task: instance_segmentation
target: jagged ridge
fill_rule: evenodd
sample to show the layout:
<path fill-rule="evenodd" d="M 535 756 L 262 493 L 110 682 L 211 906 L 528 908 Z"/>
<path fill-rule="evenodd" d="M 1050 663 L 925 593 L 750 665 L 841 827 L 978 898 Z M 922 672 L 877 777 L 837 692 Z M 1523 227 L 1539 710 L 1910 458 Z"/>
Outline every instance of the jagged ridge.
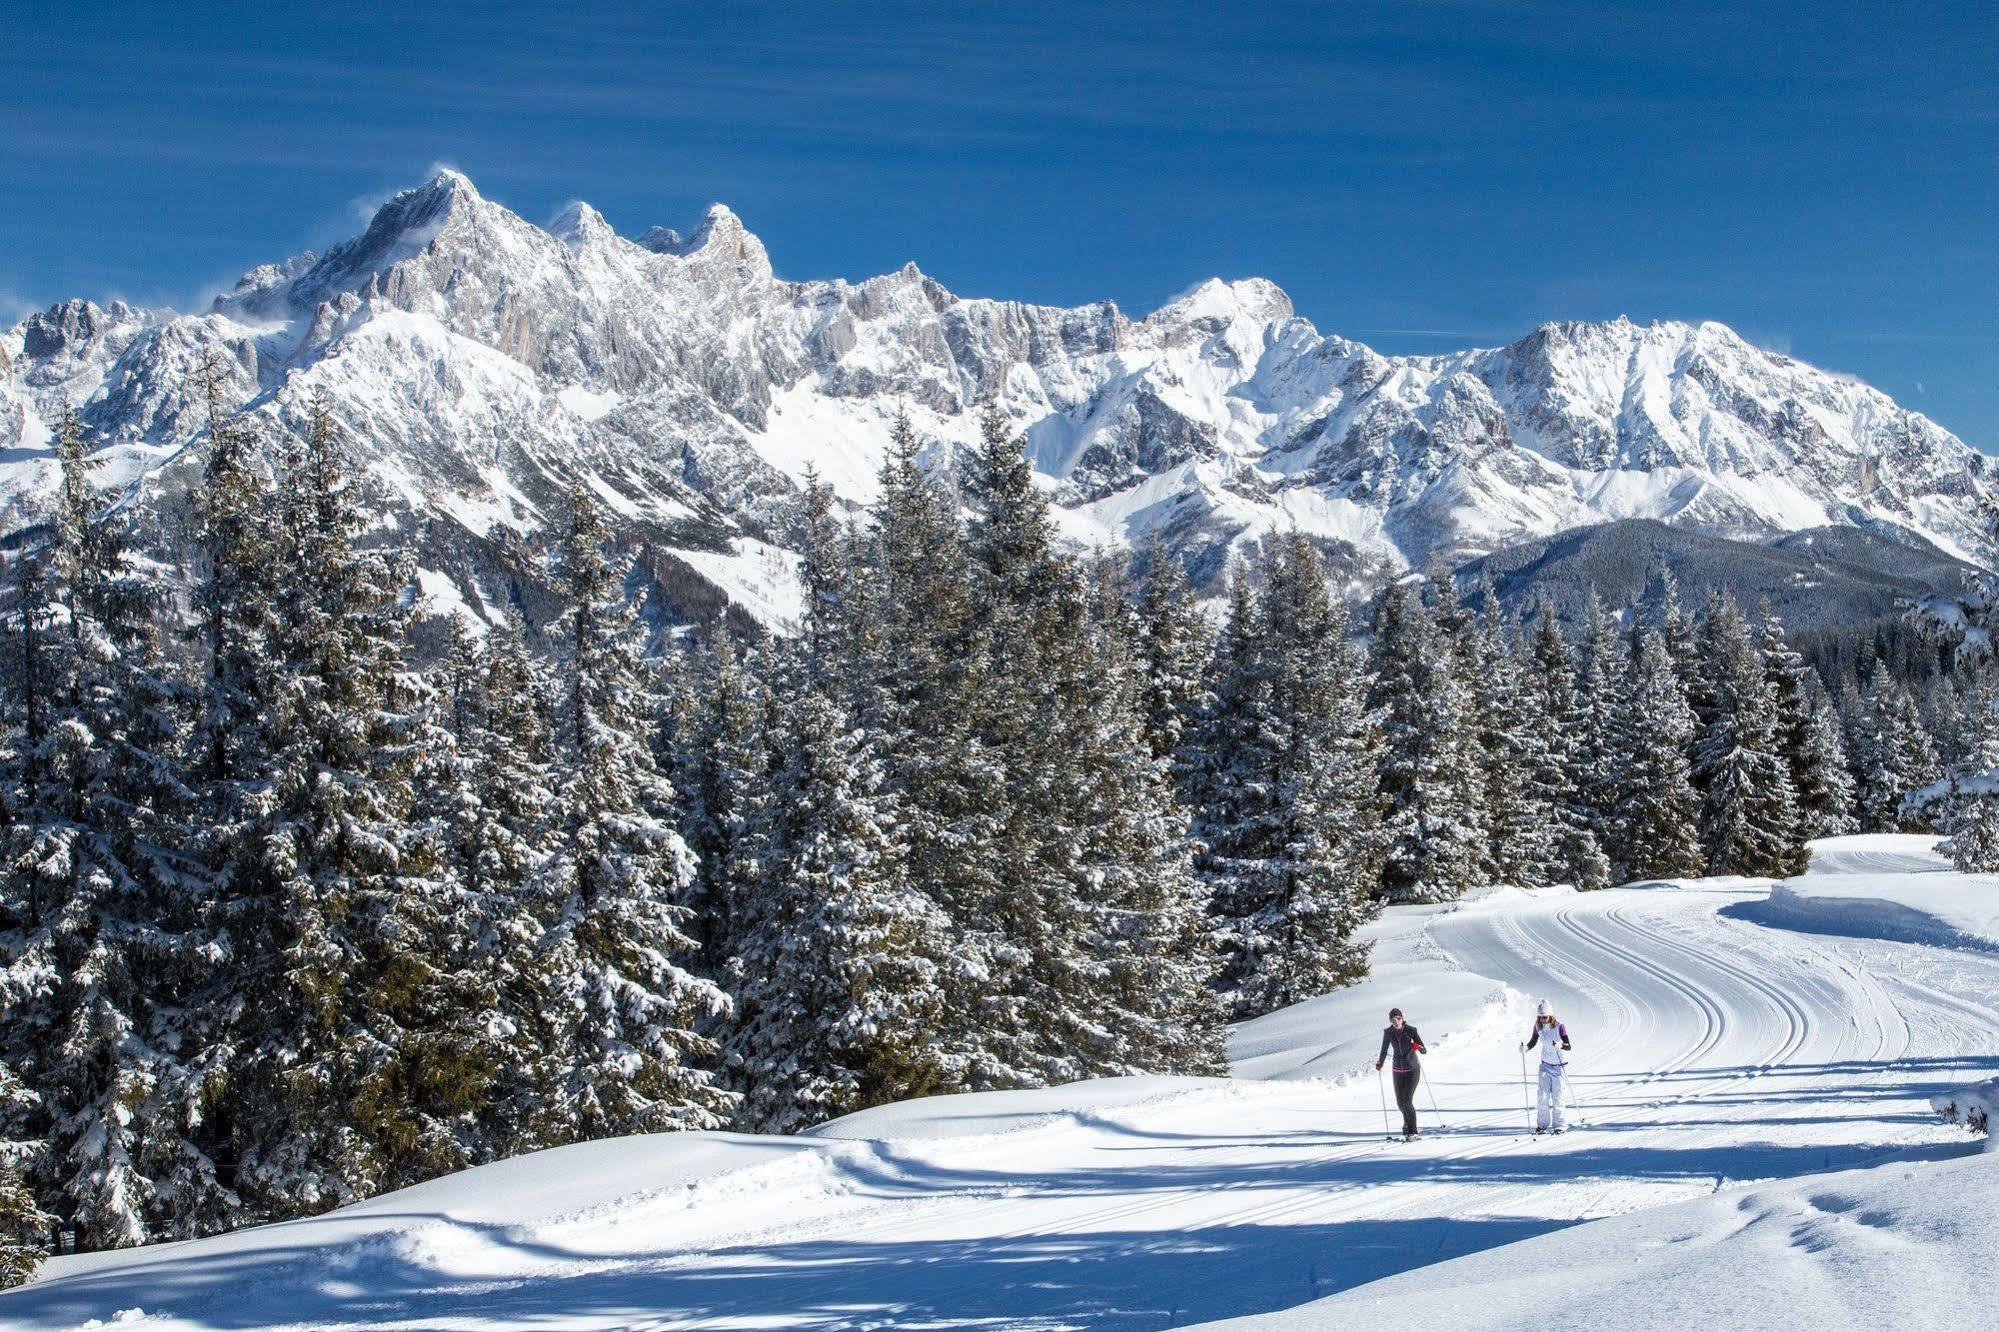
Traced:
<path fill-rule="evenodd" d="M 140 504 L 173 504 L 192 473 L 179 451 L 201 428 L 189 373 L 208 349 L 224 354 L 248 409 L 287 429 L 320 394 L 363 452 L 384 521 L 421 541 L 429 590 L 477 609 L 522 594 L 523 550 L 547 525 L 572 477 L 597 489 L 682 610 L 701 610 L 705 584 L 762 619 L 783 621 L 791 604 L 785 502 L 810 464 L 855 504 L 868 500 L 889 419 L 905 409 L 945 463 L 975 432 L 973 407 L 991 396 L 1024 431 L 1070 533 L 1084 543 L 1125 544 L 1157 530 L 1202 574 L 1217 572 L 1228 552 L 1278 526 L 1319 536 L 1354 576 L 1465 556 L 1607 520 L 1641 516 L 1725 534 L 1761 536 L 1839 523 L 1908 531 L 1981 562 L 1994 554 L 1982 520 L 1987 460 L 1931 421 L 1864 385 L 1752 346 L 1721 324 L 1553 323 L 1504 348 L 1396 358 L 1315 330 L 1269 281 L 1207 281 L 1138 321 L 1108 303 L 1065 309 L 957 297 L 912 266 L 864 282 L 779 280 L 760 241 L 718 204 L 688 238 L 661 227 L 628 241 L 580 202 L 541 229 L 485 198 L 450 170 L 386 203 L 363 233 L 326 251 L 256 268 L 201 315 L 66 302 L 0 335 L 0 527 L 33 522 L 51 488 L 47 423 L 74 406 Z"/>

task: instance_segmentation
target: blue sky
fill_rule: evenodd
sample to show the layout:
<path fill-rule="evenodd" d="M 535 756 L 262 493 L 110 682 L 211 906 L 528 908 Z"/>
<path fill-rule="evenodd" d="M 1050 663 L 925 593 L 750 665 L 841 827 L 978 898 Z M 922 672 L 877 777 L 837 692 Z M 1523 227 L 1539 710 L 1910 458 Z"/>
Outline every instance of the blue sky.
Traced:
<path fill-rule="evenodd" d="M 250 266 L 351 233 L 367 204 L 446 161 L 468 172 L 484 193 L 537 221 L 584 197 L 630 235 L 656 223 L 686 228 L 713 199 L 740 212 L 786 276 L 864 276 L 914 260 L 957 292 L 1065 303 L 1108 297 L 1141 313 L 1205 275 L 1272 277 L 1315 324 L 1396 352 L 1506 342 L 1547 318 L 1720 318 L 1765 345 L 1868 379 L 1989 450 L 1999 439 L 1999 7 L 1984 5 L 1423 3 L 1038 5 L 432 4 L 55 6 L 0 0 L 0 316 L 76 293 L 191 305 Z"/>

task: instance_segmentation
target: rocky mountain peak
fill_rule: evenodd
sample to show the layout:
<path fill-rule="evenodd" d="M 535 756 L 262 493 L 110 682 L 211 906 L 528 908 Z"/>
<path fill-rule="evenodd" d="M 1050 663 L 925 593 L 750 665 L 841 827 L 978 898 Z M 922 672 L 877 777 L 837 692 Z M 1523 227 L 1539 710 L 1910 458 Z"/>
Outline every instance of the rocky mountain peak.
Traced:
<path fill-rule="evenodd" d="M 1508 346 L 1431 356 L 1389 356 L 1311 327 L 1271 281 L 1206 279 L 1135 323 L 1106 301 L 1070 309 L 956 296 L 915 266 L 861 281 L 775 281 L 764 245 L 720 204 L 687 236 L 656 227 L 629 244 L 580 202 L 537 228 L 447 170 L 383 203 L 362 233 L 315 256 L 255 268 L 209 315 L 181 317 L 66 302 L 0 336 L 16 365 L 0 384 L 1 531 L 44 513 L 55 480 L 45 424 L 76 405 L 115 466 L 105 472 L 166 506 L 186 493 L 173 459 L 205 422 L 191 376 L 206 354 L 224 356 L 234 394 L 276 430 L 291 429 L 311 396 L 324 397 L 363 457 L 383 528 L 419 533 L 436 579 L 498 604 L 522 573 L 495 555 L 494 532 L 535 537 L 572 479 L 589 483 L 682 595 L 698 586 L 781 623 L 791 557 L 774 545 L 808 466 L 854 505 L 870 500 L 891 422 L 903 412 L 942 461 L 978 437 L 977 405 L 990 397 L 1024 430 L 1065 532 L 1083 545 L 1124 546 L 1160 534 L 1202 580 L 1216 579 L 1234 550 L 1294 525 L 1318 541 L 1352 583 L 1619 518 L 1640 517 L 1727 535 L 1770 535 L 1838 523 L 1912 533 L 1974 560 L 1995 554 L 1984 520 L 1987 462 L 1939 426 L 1862 384 L 1753 347 L 1720 324 L 1551 321 Z"/>

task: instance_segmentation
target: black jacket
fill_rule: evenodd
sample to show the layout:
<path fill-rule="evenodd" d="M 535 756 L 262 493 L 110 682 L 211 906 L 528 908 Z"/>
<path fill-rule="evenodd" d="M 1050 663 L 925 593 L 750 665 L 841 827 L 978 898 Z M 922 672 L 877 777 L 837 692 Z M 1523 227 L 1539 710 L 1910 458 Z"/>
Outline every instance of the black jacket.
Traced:
<path fill-rule="evenodd" d="M 1392 1025 L 1384 1029 L 1380 1053 L 1377 1059 L 1378 1066 L 1387 1059 L 1392 1048 L 1394 1054 L 1394 1070 L 1399 1072 L 1414 1071 L 1420 1067 L 1419 1054 L 1427 1052 L 1419 1033 L 1415 1027 L 1406 1022 L 1399 1030 Z"/>

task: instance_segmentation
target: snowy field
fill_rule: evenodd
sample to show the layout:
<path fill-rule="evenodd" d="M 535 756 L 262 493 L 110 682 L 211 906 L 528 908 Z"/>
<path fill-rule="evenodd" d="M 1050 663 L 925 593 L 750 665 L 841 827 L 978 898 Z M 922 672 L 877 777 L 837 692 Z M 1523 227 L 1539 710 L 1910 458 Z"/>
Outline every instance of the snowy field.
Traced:
<path fill-rule="evenodd" d="M 181 1245 L 55 1260 L 33 1285 L 0 1297 L 2 1327 L 533 1329 L 711 1327 L 1160 1328 L 1233 1318 L 1247 1328 L 1456 1327 L 1870 1327 L 1988 1325 L 1999 1287 L 1999 1159 L 1932 1110 L 1931 1099 L 1999 1075 L 1999 948 L 1990 935 L 1999 880 L 1951 874 L 1919 838 L 1874 837 L 1821 843 L 1812 873 L 1781 888 L 1745 880 L 1643 885 L 1596 894 L 1497 892 L 1453 909 L 1398 910 L 1380 922 L 1373 980 L 1237 1029 L 1232 1080 L 1137 1079 L 919 1102 L 861 1114 L 793 1139 L 707 1134 L 595 1143 L 487 1167 L 318 1218 Z M 1529 1135 L 1518 1044 L 1536 996 L 1550 999 L 1573 1033 L 1581 1128 L 1557 1139 Z M 1439 1108 L 1417 1144 L 1387 1143 L 1372 1056 L 1389 1005 L 1402 1005 L 1430 1042 L 1429 1079 Z"/>

